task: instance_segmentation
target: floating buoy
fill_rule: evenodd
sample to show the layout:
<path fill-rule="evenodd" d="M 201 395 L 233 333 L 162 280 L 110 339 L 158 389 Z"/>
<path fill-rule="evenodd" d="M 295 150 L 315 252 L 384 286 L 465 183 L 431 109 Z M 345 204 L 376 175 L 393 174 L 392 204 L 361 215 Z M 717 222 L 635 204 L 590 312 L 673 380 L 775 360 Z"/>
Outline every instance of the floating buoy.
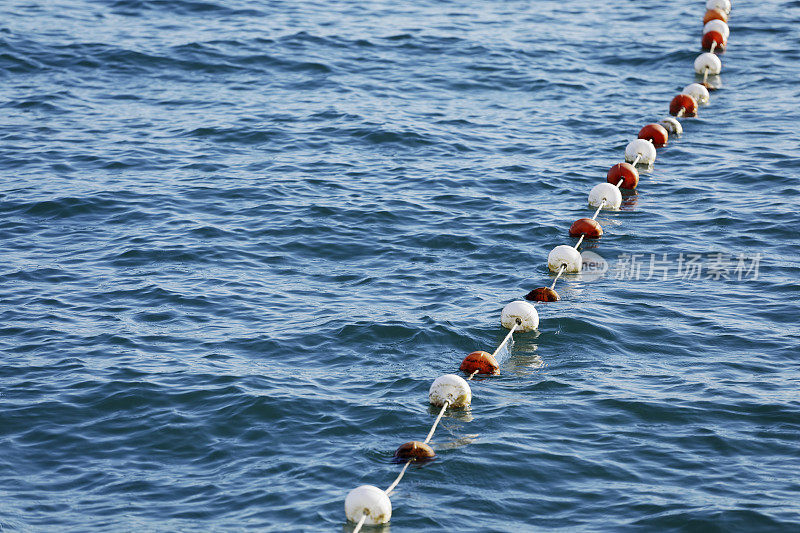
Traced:
<path fill-rule="evenodd" d="M 695 72 L 702 75 L 707 71 L 709 75 L 716 75 L 720 73 L 722 68 L 722 64 L 720 59 L 715 54 L 704 52 L 695 59 L 694 66 Z"/>
<path fill-rule="evenodd" d="M 391 502 L 388 496 L 383 490 L 371 485 L 362 485 L 350 491 L 345 500 L 345 512 L 348 519 L 353 522 L 358 522 L 365 516 L 364 523 L 368 525 L 377 525 L 389 522 L 392 512 L 392 507 Z"/>
<path fill-rule="evenodd" d="M 703 19 L 703 23 L 705 24 L 712 20 L 720 20 L 727 23 L 728 18 L 727 15 L 724 11 L 717 9 L 709 9 L 705 14 Z"/>
<path fill-rule="evenodd" d="M 499 369 L 499 365 L 496 359 L 490 354 L 484 351 L 474 351 L 466 356 L 459 367 L 460 370 L 468 374 L 472 374 L 477 371 L 478 374 L 487 374 L 492 375 L 498 373 Z"/>
<path fill-rule="evenodd" d="M 712 30 L 704 34 L 701 41 L 701 48 L 704 50 L 711 50 L 713 45 L 715 53 L 723 53 L 726 45 L 725 37 L 721 33 Z"/>
<path fill-rule="evenodd" d="M 678 120 L 670 116 L 671 117 L 666 117 L 661 120 L 660 123 L 668 132 L 677 135 L 681 135 L 683 132 L 682 126 Z"/>
<path fill-rule="evenodd" d="M 535 330 L 539 324 L 539 317 L 535 307 L 526 301 L 518 300 L 511 302 L 504 307 L 501 313 L 501 325 L 507 329 L 511 329 L 516 326 L 516 331 L 525 332 Z"/>
<path fill-rule="evenodd" d="M 708 103 L 710 97 L 709 92 L 707 88 L 701 84 L 697 83 L 693 83 L 688 85 L 683 89 L 681 94 L 688 95 L 695 99 L 698 104 L 704 104 Z"/>
<path fill-rule="evenodd" d="M 411 441 L 403 444 L 395 451 L 394 457 L 398 459 L 418 461 L 425 461 L 433 459 L 436 455 L 433 449 L 428 445 L 419 441 Z"/>
<path fill-rule="evenodd" d="M 697 101 L 692 96 L 685 94 L 679 94 L 674 97 L 670 103 L 669 113 L 677 117 L 682 111 L 682 116 L 689 117 L 693 117 L 697 115 Z"/>
<path fill-rule="evenodd" d="M 550 271 L 557 272 L 563 268 L 565 273 L 576 273 L 580 272 L 582 265 L 582 258 L 580 254 L 574 247 L 566 245 L 559 245 L 554 248 L 548 256 L 548 267 Z M 618 189 L 609 184 L 605 183 L 600 185 L 607 185 L 615 190 L 619 193 Z"/>
<path fill-rule="evenodd" d="M 471 390 L 467 382 L 462 377 L 452 374 L 448 374 L 438 377 L 432 384 L 429 391 L 429 400 L 431 404 L 440 407 L 449 401 L 449 407 L 457 408 L 471 405 Z"/>
<path fill-rule="evenodd" d="M 596 185 L 589 194 L 589 203 L 598 209 L 591 218 L 579 218 L 569 228 L 570 237 L 580 237 L 575 246 L 559 245 L 548 254 L 548 269 L 556 274 L 550 287 L 540 287 L 530 291 L 523 300 L 516 300 L 505 305 L 501 314 L 501 325 L 510 330 L 497 348 L 495 354 L 510 346 L 515 332 L 524 332 L 538 329 L 539 317 L 536 307 L 529 302 L 553 302 L 561 299 L 553 287 L 564 272 L 577 273 L 586 268 L 582 279 L 592 278 L 608 270 L 608 264 L 595 254 L 585 251 L 586 262 L 576 248 L 587 238 L 600 238 L 604 231 L 596 219 L 601 209 L 618 209 L 622 201 L 620 188 L 633 189 L 638 185 L 639 174 L 635 166 L 639 163 L 649 165 L 656 161 L 656 146 L 666 145 L 670 134 L 680 135 L 683 131 L 681 122 L 671 116 L 662 119 L 659 123 L 648 124 L 640 130 L 638 138 L 627 145 L 625 151 L 626 162 L 613 165 L 607 175 L 607 182 Z M 409 441 L 397 448 L 393 457 L 407 461 L 397 477 L 385 491 L 370 485 L 363 485 L 351 491 L 344 501 L 347 518 L 356 524 L 353 531 L 360 531 L 363 525 L 378 525 L 388 523 L 392 514 L 392 505 L 389 496 L 402 478 L 412 461 L 432 460 L 436 454 L 428 444 L 447 409 L 470 406 L 472 397 L 469 383 L 463 378 L 454 374 L 446 374 L 435 379 L 429 390 L 429 402 L 441 408 L 424 442 Z M 670 103 L 670 113 L 679 118 L 696 116 L 699 105 L 709 102 L 709 91 L 721 86 L 720 78 L 707 78 L 721 73 L 722 63 L 714 51 L 722 52 L 730 33 L 726 20 L 731 8 L 730 0 L 707 0 L 701 46 L 712 53 L 702 53 L 694 61 L 694 70 L 703 77 L 702 83 L 690 83 Z M 496 374 L 500 368 L 493 354 L 483 351 L 476 351 L 466 355 L 458 369 L 469 374 L 469 380 L 476 374 Z"/>
<path fill-rule="evenodd" d="M 635 189 L 639 181 L 639 174 L 637 169 L 632 165 L 628 163 L 619 163 L 612 166 L 607 173 L 607 182 L 617 186 L 621 178 L 625 181 L 619 186 L 626 189 Z M 599 233 L 602 234 L 602 228 Z M 580 219 L 584 221 L 588 219 Z"/>
<path fill-rule="evenodd" d="M 588 218 L 581 218 L 572 223 L 569 229 L 569 235 L 573 237 L 578 237 L 583 236 L 590 239 L 599 238 L 602 236 L 603 232 L 601 225 L 595 220 Z"/>
<path fill-rule="evenodd" d="M 548 302 L 552 302 L 559 301 L 560 297 L 557 292 L 553 289 L 546 287 L 540 287 L 530 291 L 525 297 L 526 300 L 535 301 Z"/>
<path fill-rule="evenodd" d="M 625 153 L 625 157 L 626 161 L 632 163 L 638 159 L 639 163 L 647 165 L 650 165 L 656 161 L 656 151 L 653 144 L 643 139 L 635 139 L 626 146 Z"/>
<path fill-rule="evenodd" d="M 703 34 L 715 31 L 721 34 L 726 43 L 729 37 L 730 33 L 730 29 L 726 23 L 718 19 L 714 19 L 705 24 L 703 30 Z"/>
<path fill-rule="evenodd" d="M 667 144 L 668 140 L 668 132 L 661 124 L 652 123 L 644 126 L 640 131 L 637 138 L 651 141 L 655 147 L 661 147 Z"/>
<path fill-rule="evenodd" d="M 730 0 L 707 0 L 706 4 L 706 8 L 709 10 L 717 9 L 729 14 L 732 6 Z"/>
<path fill-rule="evenodd" d="M 588 202 L 590 206 L 610 210 L 617 210 L 621 206 L 622 200 L 622 196 L 620 190 L 615 186 L 609 183 L 602 183 L 595 186 L 589 193 Z"/>

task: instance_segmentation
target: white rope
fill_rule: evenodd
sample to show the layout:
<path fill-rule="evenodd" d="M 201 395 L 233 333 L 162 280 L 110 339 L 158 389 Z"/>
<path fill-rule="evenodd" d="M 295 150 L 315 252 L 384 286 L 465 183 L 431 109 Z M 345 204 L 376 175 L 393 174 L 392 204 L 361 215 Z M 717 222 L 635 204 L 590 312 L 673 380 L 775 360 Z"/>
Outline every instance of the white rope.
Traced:
<path fill-rule="evenodd" d="M 367 517 L 367 515 L 362 513 L 362 517 L 354 528 L 352 533 L 358 533 L 361 529 Z"/>
<path fill-rule="evenodd" d="M 685 108 L 683 106 L 676 115 L 677 118 L 681 118 L 684 116 L 685 112 Z"/>
<path fill-rule="evenodd" d="M 716 40 L 712 42 L 710 49 L 710 53 L 714 53 L 715 47 L 716 49 L 717 44 Z"/>
<path fill-rule="evenodd" d="M 398 484 L 403 477 L 408 467 L 413 460 L 414 459 L 409 459 L 406 463 L 397 477 L 394 481 L 385 491 L 387 497 L 391 493 Z"/>
<path fill-rule="evenodd" d="M 440 421 L 445 411 L 451 402 L 446 401 L 442 407 L 442 408 L 426 438 L 424 441 L 424 444 L 428 444 L 433 436 L 434 432 Z"/>
<path fill-rule="evenodd" d="M 585 234 L 582 234 L 581 236 L 574 246 L 577 251 L 579 247 L 582 242 L 583 242 L 585 238 Z M 605 203 L 605 199 L 603 199 L 600 206 L 591 219 L 594 220 L 599 213 Z M 619 182 L 615 185 L 618 189 L 624 181 L 624 178 L 621 178 Z M 637 163 L 641 156 L 640 154 L 637 154 L 637 157 L 634 162 L 634 166 Z M 560 271 L 556 279 L 556 280 L 560 277 L 561 273 Z M 555 284 L 555 279 L 551 288 L 552 290 Z M 563 264 L 561 268 L 564 268 Z"/>
<path fill-rule="evenodd" d="M 427 436 L 423 444 L 428 444 L 432 438 L 436 428 L 450 403 L 449 401 L 446 401 L 442 407 Z M 405 464 L 396 478 L 385 491 L 388 496 L 396 487 L 402 479 L 406 471 L 413 460 L 414 459 L 409 459 Z"/>
<path fill-rule="evenodd" d="M 437 427 L 450 404 L 447 400 L 442 407 L 438 415 L 424 441 L 424 444 L 428 444 L 431 440 Z M 405 464 L 396 478 L 385 491 L 388 496 L 396 487 L 402 479 L 413 459 L 409 459 Z M 495 357 L 500 350 L 505 346 L 517 328 L 518 324 L 514 324 L 509 332 L 491 356 Z M 354 533 L 359 531 L 365 517 L 362 517 L 362 521 L 354 528 Z M 469 375 L 468 380 L 471 380 L 480 371 L 477 369 Z"/>
<path fill-rule="evenodd" d="M 602 209 L 606 202 L 605 197 L 601 202 L 594 214 L 591 218 L 593 220 L 595 220 L 601 210 Z"/>
<path fill-rule="evenodd" d="M 550 290 L 554 290 L 557 281 L 566 269 L 566 264 L 562 264 L 557 273 L 557 274 L 550 287 Z"/>
<path fill-rule="evenodd" d="M 496 349 L 493 353 L 492 356 L 493 358 L 497 356 L 497 355 L 503 347 L 509 340 L 512 336 L 514 332 L 515 332 L 518 325 L 516 322 L 504 339 Z"/>
<path fill-rule="evenodd" d="M 708 66 L 704 68 L 704 73 L 703 82 L 704 84 L 707 83 L 707 79 L 709 71 L 709 67 Z"/>

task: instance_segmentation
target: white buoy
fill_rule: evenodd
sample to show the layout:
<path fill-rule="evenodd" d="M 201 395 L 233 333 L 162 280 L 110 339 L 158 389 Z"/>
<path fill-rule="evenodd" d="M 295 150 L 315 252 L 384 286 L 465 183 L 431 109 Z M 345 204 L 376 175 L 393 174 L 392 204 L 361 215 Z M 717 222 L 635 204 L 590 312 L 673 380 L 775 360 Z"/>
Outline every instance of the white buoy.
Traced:
<path fill-rule="evenodd" d="M 697 74 L 703 75 L 707 69 L 709 75 L 716 75 L 720 73 L 722 68 L 722 63 L 718 56 L 712 53 L 704 52 L 697 57 L 694 62 L 694 69 Z"/>
<path fill-rule="evenodd" d="M 627 162 L 632 163 L 636 160 L 637 156 L 639 156 L 639 164 L 651 165 L 656 159 L 656 149 L 652 143 L 644 139 L 635 139 L 628 144 L 625 149 L 625 158 Z"/>
<path fill-rule="evenodd" d="M 685 94 L 691 96 L 700 104 L 707 104 L 710 97 L 708 89 L 704 86 L 698 83 L 691 83 L 682 89 L 682 94 Z"/>
<path fill-rule="evenodd" d="M 602 183 L 595 186 L 590 192 L 588 198 L 589 205 L 593 207 L 601 207 L 607 210 L 617 210 L 621 206 L 622 200 L 622 196 L 618 187 L 609 183 Z"/>
<path fill-rule="evenodd" d="M 580 273 L 582 266 L 582 258 L 579 252 L 571 246 L 565 245 L 558 245 L 548 254 L 548 267 L 551 272 L 558 272 L 565 265 L 564 273 Z M 619 192 L 617 188 L 610 184 L 605 183 L 601 185 L 607 185 Z"/>
<path fill-rule="evenodd" d="M 462 377 L 452 374 L 449 374 L 438 377 L 432 384 L 429 391 L 429 400 L 431 404 L 439 407 L 449 401 L 449 407 L 463 407 L 471 405 L 471 390 L 468 384 Z"/>
<path fill-rule="evenodd" d="M 730 0 L 707 0 L 706 4 L 706 8 L 709 10 L 717 9 L 724 12 L 724 13 L 729 14 L 731 10 L 731 4 Z"/>
<path fill-rule="evenodd" d="M 509 330 L 516 325 L 516 331 L 523 332 L 531 331 L 537 329 L 539 324 L 539 317 L 535 306 L 528 302 L 519 300 L 508 303 L 503 309 L 501 313 L 501 325 Z"/>
<path fill-rule="evenodd" d="M 346 516 L 351 522 L 359 522 L 366 514 L 365 525 L 376 525 L 388 523 L 390 520 L 392 512 L 392 507 L 390 499 L 384 491 L 372 485 L 362 485 L 350 491 L 346 498 L 344 503 Z"/>
<path fill-rule="evenodd" d="M 726 41 L 730 34 L 730 30 L 728 26 L 724 21 L 717 19 L 713 19 L 704 25 L 703 30 L 703 36 L 710 31 L 715 31 L 721 34 Z"/>
<path fill-rule="evenodd" d="M 683 131 L 682 126 L 676 118 L 672 117 L 665 117 L 659 122 L 670 134 L 681 135 Z"/>

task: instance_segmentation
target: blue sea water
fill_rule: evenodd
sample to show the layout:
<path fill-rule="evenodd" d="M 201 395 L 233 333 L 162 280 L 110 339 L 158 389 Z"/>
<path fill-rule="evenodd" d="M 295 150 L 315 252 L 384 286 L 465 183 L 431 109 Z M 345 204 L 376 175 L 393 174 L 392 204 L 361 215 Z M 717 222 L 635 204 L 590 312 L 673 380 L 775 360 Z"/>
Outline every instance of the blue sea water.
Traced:
<path fill-rule="evenodd" d="M 172 0 L 7 0 L 0 10 L 0 531 L 349 531 L 342 505 L 348 490 L 365 483 L 385 488 L 400 470 L 390 457 L 400 443 L 425 436 L 438 411 L 427 403 L 428 386 L 440 374 L 455 372 L 466 352 L 493 349 L 506 334 L 498 323 L 502 305 L 552 281 L 545 259 L 554 245 L 575 243 L 566 233 L 573 219 L 592 215 L 585 198 L 644 124 L 664 117 L 670 98 L 693 80 L 705 2 L 338 1 Z M 472 409 L 448 412 L 433 440 L 437 461 L 410 469 L 392 496 L 394 515 L 383 531 L 797 531 L 800 527 L 800 246 L 800 133 L 800 1 L 734 2 L 720 89 L 665 149 L 618 212 L 602 211 L 603 239 L 584 244 L 612 266 L 601 280 L 567 276 L 556 285 L 563 301 L 539 306 L 540 331 L 517 336 L 496 377 L 474 381 Z M 704 270 L 676 270 L 692 257 Z"/>

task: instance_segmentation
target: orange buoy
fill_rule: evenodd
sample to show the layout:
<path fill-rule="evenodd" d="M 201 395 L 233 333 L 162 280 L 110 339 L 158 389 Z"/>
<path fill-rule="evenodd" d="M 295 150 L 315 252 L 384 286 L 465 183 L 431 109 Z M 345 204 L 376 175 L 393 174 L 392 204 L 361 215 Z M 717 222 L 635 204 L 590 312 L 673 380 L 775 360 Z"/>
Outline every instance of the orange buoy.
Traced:
<path fill-rule="evenodd" d="M 720 20 L 727 23 L 728 18 L 724 11 L 717 9 L 710 9 L 706 11 L 703 20 L 703 24 L 705 24 L 712 20 Z"/>
<path fill-rule="evenodd" d="M 652 141 L 655 147 L 661 147 L 667 144 L 668 138 L 668 132 L 661 124 L 652 123 L 644 126 L 640 131 L 638 135 L 638 138 Z"/>
<path fill-rule="evenodd" d="M 533 301 L 552 302 L 560 300 L 560 297 L 556 291 L 552 289 L 545 287 L 539 287 L 531 291 L 525 296 L 526 300 Z"/>
<path fill-rule="evenodd" d="M 394 455 L 395 459 L 411 460 L 416 461 L 425 461 L 433 459 L 435 457 L 435 453 L 431 447 L 423 442 L 415 441 L 410 441 L 400 446 L 396 451 Z"/>
<path fill-rule="evenodd" d="M 693 117 L 697 115 L 697 102 L 693 97 L 683 94 L 679 94 L 672 99 L 669 110 L 671 115 L 677 116 L 683 109 L 683 116 L 688 117 Z"/>
<path fill-rule="evenodd" d="M 464 372 L 470 374 L 474 373 L 476 371 L 480 374 L 496 374 L 499 369 L 499 365 L 494 357 L 486 351 L 475 351 L 466 356 L 462 362 L 459 369 Z"/>
<path fill-rule="evenodd" d="M 602 236 L 603 232 L 602 228 L 599 223 L 595 220 L 587 218 L 581 218 L 572 223 L 569 229 L 569 235 L 573 237 L 579 237 L 583 235 L 587 238 L 599 238 Z"/>
<path fill-rule="evenodd" d="M 724 51 L 726 44 L 724 36 L 720 33 L 712 30 L 705 33 L 702 38 L 701 45 L 704 50 L 710 50 L 713 43 L 717 43 L 716 44 L 714 51 L 720 53 Z"/>
<path fill-rule="evenodd" d="M 620 187 L 627 189 L 635 189 L 638 184 L 639 178 L 638 170 L 632 165 L 628 163 L 618 163 L 610 168 L 607 175 L 607 182 L 616 185 L 622 179 L 624 180 Z"/>

